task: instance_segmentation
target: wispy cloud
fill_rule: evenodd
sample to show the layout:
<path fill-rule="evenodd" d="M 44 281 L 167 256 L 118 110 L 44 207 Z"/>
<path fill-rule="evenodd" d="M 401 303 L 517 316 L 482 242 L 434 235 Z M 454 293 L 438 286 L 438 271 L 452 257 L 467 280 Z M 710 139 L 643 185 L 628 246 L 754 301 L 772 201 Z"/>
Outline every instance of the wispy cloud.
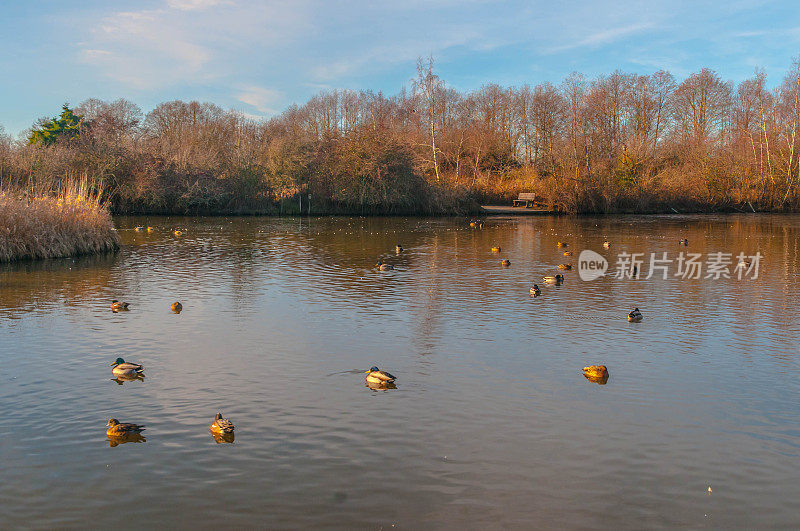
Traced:
<path fill-rule="evenodd" d="M 276 114 L 278 111 L 278 106 L 281 102 L 283 96 L 280 92 L 276 90 L 258 86 L 251 85 L 242 88 L 236 95 L 237 100 L 248 105 L 265 114 Z"/>
<path fill-rule="evenodd" d="M 167 0 L 160 8 L 109 13 L 90 26 L 95 27 L 82 42 L 78 43 L 80 61 L 97 67 L 104 76 L 119 83 L 141 89 L 158 89 L 181 83 L 205 83 L 231 74 L 236 65 L 236 55 L 246 56 L 258 47 L 262 53 L 268 53 L 271 48 L 283 46 L 301 34 L 306 1 L 279 0 L 267 3 L 240 4 L 227 0 Z"/>
<path fill-rule="evenodd" d="M 584 38 L 568 43 L 551 47 L 546 50 L 547 53 L 555 53 L 567 51 L 585 47 L 597 47 L 614 43 L 620 40 L 653 28 L 655 26 L 651 23 L 638 23 L 632 25 L 614 28 L 591 34 Z"/>
<path fill-rule="evenodd" d="M 173 8 L 187 11 L 205 9 L 222 4 L 225 0 L 167 0 L 167 5 Z"/>

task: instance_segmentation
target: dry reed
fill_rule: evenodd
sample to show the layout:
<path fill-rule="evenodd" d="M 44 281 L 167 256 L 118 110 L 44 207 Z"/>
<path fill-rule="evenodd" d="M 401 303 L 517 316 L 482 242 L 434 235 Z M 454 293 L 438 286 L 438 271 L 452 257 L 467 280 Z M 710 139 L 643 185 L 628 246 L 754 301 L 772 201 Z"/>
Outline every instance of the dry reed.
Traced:
<path fill-rule="evenodd" d="M 0 262 L 4 262 L 28 259 L 57 258 L 110 251 L 118 248 L 118 240 L 107 204 L 102 200 L 100 189 L 89 184 L 85 177 L 81 179 L 67 178 L 62 182 L 47 188 L 23 188 L 11 186 L 0 187 Z"/>

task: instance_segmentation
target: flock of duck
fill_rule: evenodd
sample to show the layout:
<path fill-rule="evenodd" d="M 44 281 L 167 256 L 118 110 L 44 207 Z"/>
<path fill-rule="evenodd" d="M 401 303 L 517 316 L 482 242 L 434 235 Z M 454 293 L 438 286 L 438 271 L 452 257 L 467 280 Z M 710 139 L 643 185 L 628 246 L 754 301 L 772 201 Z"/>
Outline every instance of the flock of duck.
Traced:
<path fill-rule="evenodd" d="M 115 418 L 108 419 L 106 434 L 112 447 L 128 442 L 145 442 L 142 432 L 146 429 L 144 424 L 121 422 Z M 121 385 L 126 381 L 145 380 L 144 366 L 140 364 L 126 361 L 119 356 L 111 365 L 115 381 Z M 217 443 L 233 443 L 235 427 L 230 420 L 223 417 L 222 413 L 218 412 L 210 425 L 210 432 Z M 395 389 L 395 376 L 374 366 L 366 372 L 366 386 L 374 390 Z M 128 311 L 130 306 L 128 302 L 113 300 L 110 306 L 111 310 L 115 313 Z M 177 301 L 169 305 L 172 312 L 179 314 L 183 309 L 182 303 Z"/>
<path fill-rule="evenodd" d="M 368 373 L 367 380 L 367 385 L 372 388 L 390 389 L 395 379 L 391 374 L 380 371 L 377 367 L 373 367 Z M 603 385 L 607 383 L 609 376 L 608 368 L 604 365 L 592 365 L 583 368 L 583 374 L 590 381 Z M 561 285 L 564 281 L 564 274 L 543 276 L 543 283 Z M 627 321 L 637 323 L 643 320 L 642 313 L 637 306 L 627 314 Z M 375 266 L 378 270 L 383 271 L 394 270 L 393 266 L 379 259 Z M 530 294 L 534 297 L 540 296 L 542 292 L 538 284 L 534 284 L 530 289 Z M 573 269 L 571 264 L 566 263 L 557 265 L 559 270 L 568 271 Z M 502 252 L 502 248 L 497 244 L 490 249 L 492 253 L 498 254 Z M 472 221 L 469 226 L 473 228 L 482 228 L 483 224 L 477 221 Z M 556 246 L 560 249 L 568 247 L 568 243 L 559 241 Z M 508 268 L 511 264 L 510 259 L 503 259 L 501 265 Z M 404 249 L 399 243 L 395 248 L 396 253 L 400 254 Z M 611 242 L 607 240 L 602 244 L 605 249 L 610 249 Z M 563 257 L 571 257 L 574 252 L 564 250 Z M 679 245 L 688 246 L 688 239 L 679 240 Z M 632 272 L 635 277 L 638 273 L 638 268 L 634 265 Z"/>
<path fill-rule="evenodd" d="M 145 425 L 127 422 L 121 422 L 115 418 L 108 419 L 106 434 L 112 447 L 127 442 L 144 442 L 145 440 L 141 433 L 145 430 Z M 115 381 L 121 385 L 126 381 L 143 380 L 145 377 L 143 365 L 126 361 L 119 356 L 111 365 Z M 210 430 L 217 443 L 233 443 L 235 426 L 230 420 L 224 418 L 222 414 L 218 412 L 210 426 Z M 114 313 L 129 311 L 130 303 L 117 300 L 112 300 L 110 307 Z M 170 310 L 178 315 L 183 309 L 182 303 L 177 301 L 170 305 Z"/>
<path fill-rule="evenodd" d="M 106 433 L 112 446 L 125 442 L 144 442 L 142 434 L 146 426 L 134 423 L 125 423 L 113 418 L 108 421 Z M 118 357 L 112 365 L 112 373 L 119 384 L 125 381 L 144 379 L 144 367 L 140 364 L 128 362 Z M 235 427 L 233 423 L 218 412 L 214 418 L 209 428 L 212 435 L 218 443 L 233 443 Z M 395 381 L 397 377 L 374 366 L 366 372 L 366 386 L 374 390 L 396 389 Z M 583 368 L 583 374 L 590 381 L 603 385 L 608 382 L 609 374 L 606 365 L 591 365 Z M 110 306 L 113 313 L 129 310 L 129 303 L 113 299 Z M 562 273 L 543 277 L 543 282 L 559 285 L 565 281 Z M 642 322 L 643 314 L 637 307 L 627 314 L 628 322 Z M 393 266 L 379 259 L 374 267 L 381 271 L 394 270 Z M 175 313 L 180 313 L 183 308 L 182 303 L 175 301 L 169 308 Z M 535 283 L 530 289 L 531 296 L 537 297 L 541 295 L 541 288 Z M 152 227 L 135 227 L 136 232 L 154 232 Z M 559 264 L 558 269 L 566 271 L 572 270 L 572 264 Z M 492 246 L 491 251 L 498 254 L 503 251 L 500 246 Z M 405 250 L 398 243 L 394 250 L 398 255 Z M 511 264 L 509 259 L 503 259 L 500 264 L 508 268 Z M 569 245 L 564 242 L 557 242 L 557 248 L 562 249 Z M 602 246 L 608 250 L 611 245 L 609 241 L 605 241 Z M 574 253 L 564 250 L 563 256 L 570 257 Z M 175 229 L 174 234 L 179 237 L 183 232 Z M 471 227 L 477 227 L 479 222 L 470 222 Z M 688 240 L 681 240 L 680 245 L 688 245 Z"/>

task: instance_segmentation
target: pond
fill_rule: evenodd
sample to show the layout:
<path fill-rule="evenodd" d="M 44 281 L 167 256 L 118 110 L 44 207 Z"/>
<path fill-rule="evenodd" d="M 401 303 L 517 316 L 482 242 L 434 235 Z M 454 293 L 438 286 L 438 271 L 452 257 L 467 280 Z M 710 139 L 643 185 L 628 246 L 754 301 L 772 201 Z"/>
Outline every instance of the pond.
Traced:
<path fill-rule="evenodd" d="M 232 527 L 378 529 L 535 528 L 800 527 L 800 414 L 800 215 L 677 216 L 640 217 L 489 217 L 474 226 L 460 218 L 116 218 L 123 249 L 115 255 L 8 265 L 0 267 L 0 516 L 8 527 Z M 147 425 L 138 442 L 117 443 L 106 437 L 106 421 L 111 418 Z M 581 281 L 579 252 L 589 249 L 609 260 L 605 277 Z M 145 379 L 116 382 L 109 366 L 118 357 L 144 364 Z M 367 388 L 364 371 L 375 365 L 397 376 L 396 389 Z M 208 429 L 217 411 L 236 424 L 234 441 L 218 441 Z M 680 274 L 679 253 L 701 255 L 700 275 Z M 610 376 L 603 386 L 582 376 L 583 366 L 605 364 Z M 636 252 L 644 259 L 633 279 L 625 260 Z M 129 312 L 111 312 L 112 299 L 130 302 Z M 563 273 L 564 284 L 544 284 L 541 277 Z M 729 274 L 708 275 L 730 256 Z M 625 316 L 638 306 L 643 322 L 629 323 Z M 377 271 L 377 259 L 395 266 L 392 271 Z M 671 261 L 651 270 L 650 256 Z M 183 302 L 180 315 L 169 311 L 173 301 Z M 750 265 L 735 269 L 741 252 Z M 534 282 L 542 289 L 539 297 L 529 294 Z M 154 227 L 152 233 L 134 231 L 138 225 Z"/>

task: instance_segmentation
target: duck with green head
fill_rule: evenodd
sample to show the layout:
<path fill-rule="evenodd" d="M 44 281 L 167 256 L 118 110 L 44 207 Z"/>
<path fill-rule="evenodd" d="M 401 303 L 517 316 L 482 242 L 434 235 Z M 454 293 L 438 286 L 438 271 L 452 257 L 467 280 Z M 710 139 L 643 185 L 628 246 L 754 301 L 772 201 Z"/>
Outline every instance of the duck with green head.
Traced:
<path fill-rule="evenodd" d="M 378 384 L 387 384 L 395 382 L 396 377 L 389 373 L 385 371 L 380 370 L 377 366 L 372 366 L 369 370 L 364 372 L 367 374 L 366 379 L 367 383 Z"/>
<path fill-rule="evenodd" d="M 144 377 L 142 365 L 128 362 L 125 362 L 123 358 L 119 357 L 111 364 L 112 368 L 112 372 L 115 376 L 127 378 L 137 378 Z"/>

